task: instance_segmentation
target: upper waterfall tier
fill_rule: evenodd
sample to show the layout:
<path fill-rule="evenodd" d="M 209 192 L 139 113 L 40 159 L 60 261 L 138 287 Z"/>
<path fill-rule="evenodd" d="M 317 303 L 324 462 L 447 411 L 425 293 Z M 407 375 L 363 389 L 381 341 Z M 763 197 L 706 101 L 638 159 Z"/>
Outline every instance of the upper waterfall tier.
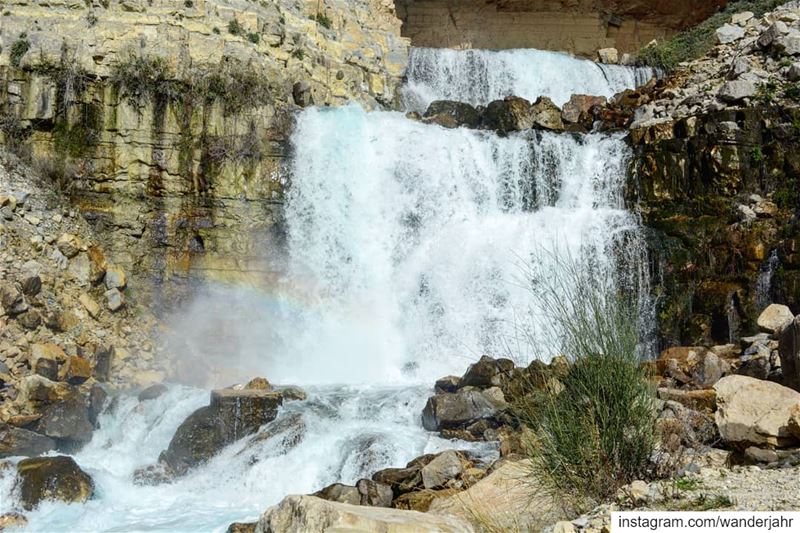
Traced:
<path fill-rule="evenodd" d="M 654 76 L 654 70 L 647 68 L 606 65 L 579 59 L 560 53 L 528 49 L 498 51 L 480 50 L 460 50 L 429 48 L 413 48 L 410 55 L 407 86 L 402 90 L 404 103 L 407 109 L 422 111 L 434 100 L 456 100 L 480 106 L 512 94 L 533 101 L 540 96 L 550 97 L 560 107 L 575 93 L 609 97 L 623 90 L 642 85 Z"/>

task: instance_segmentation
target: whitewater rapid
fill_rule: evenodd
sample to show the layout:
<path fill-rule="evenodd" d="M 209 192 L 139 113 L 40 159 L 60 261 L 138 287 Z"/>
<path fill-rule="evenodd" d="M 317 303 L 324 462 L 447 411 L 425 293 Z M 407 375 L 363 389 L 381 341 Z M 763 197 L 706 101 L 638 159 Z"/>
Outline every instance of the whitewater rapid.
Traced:
<path fill-rule="evenodd" d="M 224 531 L 230 522 L 251 520 L 290 493 L 311 493 L 333 482 L 351 483 L 382 468 L 402 466 L 421 454 L 451 448 L 469 449 L 488 458 L 496 455 L 495 445 L 444 440 L 422 429 L 419 415 L 437 377 L 461 373 L 483 354 L 509 357 L 522 364 L 557 353 L 558 339 L 544 334 L 541 312 L 522 275 L 527 263 L 539 260 L 538 273 L 555 268 L 541 252 L 563 253 L 635 290 L 647 282 L 639 219 L 624 208 L 623 194 L 630 152 L 620 135 L 581 135 L 528 131 L 500 137 L 491 132 L 448 128 L 414 122 L 399 112 L 366 112 L 354 105 L 335 109 L 309 108 L 298 115 L 291 141 L 292 162 L 284 213 L 287 251 L 285 271 L 269 293 L 220 289 L 183 311 L 181 342 L 200 355 L 185 365 L 199 374 L 220 371 L 217 381 L 223 385 L 262 374 L 272 382 L 305 386 L 310 399 L 283 405 L 275 423 L 284 430 L 266 441 L 252 436 L 230 445 L 208 464 L 169 485 L 135 486 L 130 477 L 136 469 L 154 463 L 183 419 L 208 401 L 208 390 L 176 385 L 156 400 L 142 403 L 124 394 L 102 418 L 91 442 L 74 458 L 96 481 L 96 498 L 83 505 L 44 504 L 27 514 L 32 531 Z M 542 94 L 561 104 L 573 93 L 608 95 L 641 82 L 652 73 L 621 67 L 601 66 L 554 53 L 524 50 L 498 52 L 413 51 L 406 97 L 411 109 L 438 97 L 480 103 L 512 93 L 534 100 Z M 0 476 L 0 514 L 15 507 L 13 481 Z M 208 350 L 206 332 L 221 329 L 224 345 Z"/>

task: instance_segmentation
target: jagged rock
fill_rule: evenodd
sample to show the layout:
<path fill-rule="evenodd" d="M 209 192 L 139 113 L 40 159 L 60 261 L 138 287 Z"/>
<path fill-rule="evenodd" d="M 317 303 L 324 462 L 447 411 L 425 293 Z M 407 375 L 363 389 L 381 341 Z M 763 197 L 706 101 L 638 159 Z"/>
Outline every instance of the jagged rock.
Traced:
<path fill-rule="evenodd" d="M 80 240 L 76 235 L 65 233 L 60 236 L 56 242 L 56 246 L 61 253 L 66 257 L 70 259 L 76 256 L 80 252 L 83 245 Z"/>
<path fill-rule="evenodd" d="M 446 393 L 450 393 L 454 392 L 458 389 L 461 378 L 458 376 L 446 376 L 439 379 L 435 382 L 434 390 L 436 394 Z"/>
<path fill-rule="evenodd" d="M 421 469 L 421 475 L 424 488 L 429 489 L 435 489 L 444 487 L 447 482 L 460 476 L 464 469 L 461 459 L 455 451 L 447 451 L 438 455 L 430 462 Z"/>
<path fill-rule="evenodd" d="M 530 102 L 522 98 L 514 96 L 509 96 L 501 100 L 496 100 L 488 104 L 483 116 L 483 124 L 486 128 L 495 130 L 501 134 L 506 134 L 511 132 L 527 130 L 534 126 L 534 119 Z"/>
<path fill-rule="evenodd" d="M 800 81 L 800 63 L 793 63 L 787 72 L 787 78 L 791 81 Z"/>
<path fill-rule="evenodd" d="M 272 390 L 272 386 L 266 378 L 262 377 L 257 377 L 250 380 L 244 387 L 244 389 L 263 390 Z"/>
<path fill-rule="evenodd" d="M 562 109 L 562 121 L 575 124 L 582 122 L 588 115 L 591 109 L 595 106 L 601 106 L 607 104 L 607 98 L 587 95 L 573 94 L 567 103 L 565 103 Z"/>
<path fill-rule="evenodd" d="M 141 402 L 155 399 L 166 393 L 168 389 L 166 385 L 162 384 L 155 384 L 146 388 L 139 393 L 137 399 Z"/>
<path fill-rule="evenodd" d="M 361 495 L 358 488 L 352 486 L 339 483 L 334 483 L 314 493 L 313 496 L 326 500 L 354 505 L 361 505 Z"/>
<path fill-rule="evenodd" d="M 54 440 L 46 436 L 21 428 L 17 428 L 0 422 L 0 458 L 15 456 L 37 456 L 57 448 Z"/>
<path fill-rule="evenodd" d="M 671 389 L 662 387 L 658 389 L 658 397 L 663 400 L 674 401 L 681 404 L 690 409 L 701 411 L 713 412 L 716 408 L 716 393 L 714 389 L 690 390 Z"/>
<path fill-rule="evenodd" d="M 715 34 L 719 44 L 728 44 L 736 41 L 745 36 L 745 29 L 737 25 L 726 24 L 716 30 Z"/>
<path fill-rule="evenodd" d="M 515 368 L 515 364 L 510 359 L 496 359 L 486 356 L 482 356 L 478 362 L 470 365 L 465 373 L 458 382 L 457 388 L 472 386 L 479 388 L 502 387 L 509 378 Z"/>
<path fill-rule="evenodd" d="M 104 411 L 108 397 L 108 393 L 102 385 L 96 382 L 90 389 L 89 396 L 88 414 L 90 423 L 95 427 L 97 426 L 97 421 L 101 413 Z"/>
<path fill-rule="evenodd" d="M 337 531 L 388 532 L 415 531 L 435 533 L 473 533 L 474 529 L 465 521 L 451 516 L 377 507 L 358 506 L 328 501 L 311 496 L 288 496 L 277 505 L 270 508 L 260 517 L 257 528 L 258 533 L 307 533 L 313 531 Z"/>
<path fill-rule="evenodd" d="M 277 392 L 251 389 L 247 390 L 220 389 L 212 392 L 210 405 L 199 409 L 191 415 L 179 426 L 168 447 L 161 455 L 160 462 L 166 463 L 177 474 L 183 474 L 191 468 L 205 462 L 227 445 L 243 437 L 256 432 L 262 425 L 275 419 L 278 407 L 282 404 L 282 396 Z"/>
<path fill-rule="evenodd" d="M 304 390 L 299 387 L 295 386 L 284 386 L 286 387 L 281 387 L 279 391 L 284 401 L 305 401 L 307 398 L 307 394 Z"/>
<path fill-rule="evenodd" d="M 399 495 L 393 503 L 393 506 L 398 509 L 426 512 L 429 510 L 434 499 L 451 496 L 459 491 L 456 489 L 447 489 L 439 490 L 423 489 Z"/>
<path fill-rule="evenodd" d="M 391 507 L 393 498 L 393 493 L 392 489 L 389 485 L 377 482 L 370 479 L 361 479 L 355 484 L 360 498 L 360 504 L 363 505 L 379 507 Z"/>
<path fill-rule="evenodd" d="M 42 282 L 41 277 L 37 274 L 31 273 L 27 273 L 18 280 L 23 293 L 30 297 L 36 296 L 40 293 L 42 286 Z"/>
<path fill-rule="evenodd" d="M 541 96 L 532 105 L 530 109 L 534 125 L 544 129 L 556 131 L 563 131 L 565 128 L 561 115 L 561 109 L 548 97 Z"/>
<path fill-rule="evenodd" d="M 423 426 L 430 431 L 436 431 L 444 429 L 460 429 L 483 418 L 489 418 L 497 415 L 508 406 L 507 405 L 499 388 L 491 388 L 484 391 L 471 389 L 458 391 L 454 393 L 439 394 L 429 398 L 422 415 Z"/>
<path fill-rule="evenodd" d="M 85 358 L 77 356 L 68 356 L 61 375 L 61 379 L 73 385 L 78 385 L 83 383 L 92 377 L 93 370 L 90 362 Z"/>
<path fill-rule="evenodd" d="M 790 30 L 791 34 L 783 35 L 776 39 L 773 44 L 773 48 L 782 54 L 794 56 L 800 54 L 800 34 L 795 30 Z"/>
<path fill-rule="evenodd" d="M 79 301 L 89 314 L 93 318 L 97 318 L 100 314 L 101 308 L 89 295 L 84 293 L 79 296 Z"/>
<path fill-rule="evenodd" d="M 753 12 L 749 11 L 745 11 L 741 12 L 732 14 L 731 20 L 732 24 L 737 24 L 735 25 L 743 26 L 755 16 Z"/>
<path fill-rule="evenodd" d="M 389 468 L 381 470 L 373 474 L 372 479 L 378 482 L 388 485 L 392 490 L 395 498 L 405 493 L 413 491 L 422 487 L 422 482 L 421 473 L 422 465 L 417 464 L 403 468 Z"/>
<path fill-rule="evenodd" d="M 730 103 L 738 103 L 746 99 L 754 97 L 756 93 L 756 87 L 752 82 L 744 80 L 734 80 L 726 83 L 722 86 L 717 94 L 722 101 Z"/>
<path fill-rule="evenodd" d="M 760 329 L 765 332 L 774 334 L 778 333 L 794 319 L 794 315 L 787 306 L 778 304 L 771 304 L 760 314 L 757 320 L 757 324 Z"/>
<path fill-rule="evenodd" d="M 225 533 L 256 533 L 257 522 L 251 523 L 234 522 L 229 525 Z"/>
<path fill-rule="evenodd" d="M 17 314 L 23 311 L 27 308 L 24 303 L 23 293 L 12 283 L 5 281 L 0 281 L 0 306 L 10 314 Z"/>
<path fill-rule="evenodd" d="M 17 464 L 21 505 L 28 511 L 34 508 L 43 500 L 57 500 L 69 503 L 74 502 L 85 502 L 93 496 L 94 484 L 89 475 L 82 471 L 71 457 L 64 456 L 24 459 Z"/>
<path fill-rule="evenodd" d="M 757 44 L 760 48 L 765 49 L 771 47 L 773 44 L 779 37 L 788 32 L 788 28 L 785 23 L 779 21 L 775 22 L 762 32 L 757 41 Z"/>
<path fill-rule="evenodd" d="M 91 440 L 93 426 L 89 418 L 88 404 L 79 394 L 73 392 L 67 398 L 47 406 L 42 412 L 42 416 L 37 425 L 37 431 L 56 440 L 59 444 L 59 448 L 64 447 L 68 451 L 72 451 Z"/>
<path fill-rule="evenodd" d="M 30 309 L 18 316 L 17 320 L 19 324 L 23 326 L 26 330 L 36 330 L 42 323 L 42 318 L 40 313 L 35 309 Z"/>
<path fill-rule="evenodd" d="M 789 421 L 792 410 L 800 401 L 800 393 L 772 382 L 758 380 L 743 376 L 727 376 L 713 385 L 717 395 L 717 409 L 715 419 L 721 435 L 726 442 L 736 445 L 757 445 L 780 446 L 790 443 L 793 439 L 789 431 Z"/>
<path fill-rule="evenodd" d="M 476 128 L 480 123 L 481 116 L 476 109 L 471 105 L 467 103 L 443 100 L 431 102 L 423 116 L 423 121 L 427 123 L 434 123 L 447 128 L 454 128 L 464 126 L 471 128 Z"/>

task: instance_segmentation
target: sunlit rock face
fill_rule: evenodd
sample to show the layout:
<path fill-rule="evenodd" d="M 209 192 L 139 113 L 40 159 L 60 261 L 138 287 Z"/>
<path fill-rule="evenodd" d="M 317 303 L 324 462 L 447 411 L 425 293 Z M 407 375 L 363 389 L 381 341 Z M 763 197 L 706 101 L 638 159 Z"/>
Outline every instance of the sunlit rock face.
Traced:
<path fill-rule="evenodd" d="M 397 0 L 398 14 L 403 21 L 403 35 L 411 38 L 414 46 L 498 49 L 525 48 L 565 51 L 584 57 L 595 57 L 597 50 L 613 46 L 623 52 L 634 52 L 652 40 L 662 38 L 701 21 L 725 5 L 728 0 L 678 0 L 660 3 L 641 0 L 466 0 L 447 1 L 436 0 Z"/>

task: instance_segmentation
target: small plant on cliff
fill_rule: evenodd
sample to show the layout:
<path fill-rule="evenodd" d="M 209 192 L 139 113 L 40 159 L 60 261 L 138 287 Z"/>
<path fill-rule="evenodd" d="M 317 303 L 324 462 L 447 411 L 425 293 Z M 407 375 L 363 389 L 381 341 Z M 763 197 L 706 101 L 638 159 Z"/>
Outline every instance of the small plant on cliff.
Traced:
<path fill-rule="evenodd" d="M 257 33 L 252 32 L 247 34 L 247 38 L 251 43 L 258 44 L 260 41 L 260 35 Z"/>
<path fill-rule="evenodd" d="M 182 86 L 174 77 L 164 58 L 156 57 L 132 56 L 115 64 L 112 71 L 111 81 L 123 97 L 127 98 L 131 104 L 138 106 L 153 99 L 159 99 L 163 101 L 176 101 L 180 99 L 183 93 Z"/>
<path fill-rule="evenodd" d="M 19 67 L 23 56 L 30 50 L 30 44 L 27 38 L 27 33 L 22 33 L 16 41 L 11 45 L 10 52 L 10 64 L 14 67 Z"/>
<path fill-rule="evenodd" d="M 232 35 L 239 36 L 244 34 L 244 30 L 238 21 L 234 17 L 228 24 L 228 32 Z"/>
<path fill-rule="evenodd" d="M 326 14 L 322 13 L 317 13 L 314 18 L 318 24 L 322 26 L 327 29 L 330 29 L 332 26 L 332 21 Z"/>
<path fill-rule="evenodd" d="M 756 145 L 751 151 L 751 161 L 755 164 L 759 164 L 764 161 L 764 155 L 760 147 Z"/>
<path fill-rule="evenodd" d="M 620 291 L 599 273 L 584 269 L 575 261 L 554 256 L 543 263 L 556 264 L 558 274 L 543 277 L 532 262 L 528 278 L 532 280 L 548 280 L 542 283 L 532 283 L 531 289 L 555 333 L 561 335 L 563 354 L 571 364 L 561 381 L 548 386 L 542 396 L 536 398 L 529 408 L 521 407 L 518 412 L 521 422 L 530 427 L 535 435 L 529 444 L 533 478 L 547 491 L 558 497 L 570 511 L 582 511 L 611 496 L 623 485 L 647 476 L 655 441 L 655 395 L 639 357 L 639 303 L 634 291 Z"/>
<path fill-rule="evenodd" d="M 767 105 L 772 103 L 776 100 L 778 91 L 778 85 L 773 81 L 768 81 L 760 84 L 757 89 L 756 95 L 756 99 L 763 104 Z"/>
<path fill-rule="evenodd" d="M 785 97 L 792 100 L 796 102 L 800 102 L 800 84 L 795 82 L 793 83 L 788 83 L 784 84 L 783 89 Z"/>

